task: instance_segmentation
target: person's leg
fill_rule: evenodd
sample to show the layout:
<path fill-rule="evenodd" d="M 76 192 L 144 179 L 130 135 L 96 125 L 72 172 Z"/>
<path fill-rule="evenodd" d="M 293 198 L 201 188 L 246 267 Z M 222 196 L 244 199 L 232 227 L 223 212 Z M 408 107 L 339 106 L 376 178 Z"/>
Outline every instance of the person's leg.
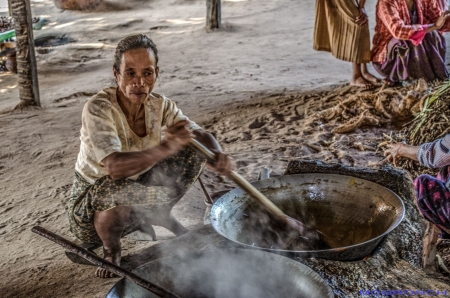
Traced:
<path fill-rule="evenodd" d="M 372 65 L 379 74 L 384 77 L 383 82 L 385 84 L 388 86 L 393 86 L 404 81 L 410 80 L 411 72 L 414 72 L 413 68 L 410 62 L 414 60 L 411 53 L 415 51 L 411 47 L 412 43 L 405 40 L 399 40 L 392 38 L 389 42 L 387 46 L 387 56 L 385 61 L 381 62 L 372 62 Z"/>
<path fill-rule="evenodd" d="M 441 168 L 436 178 L 437 179 L 443 182 L 446 186 L 448 189 L 448 185 L 446 184 L 450 177 L 450 166 L 446 166 L 446 167 Z M 450 234 L 444 230 L 440 230 L 439 237 L 441 239 L 450 239 Z"/>
<path fill-rule="evenodd" d="M 105 211 L 95 211 L 93 223 L 96 231 L 103 244 L 103 248 L 104 258 L 108 261 L 112 262 L 113 264 L 120 265 L 121 255 L 121 248 L 120 239 L 122 234 L 129 219 L 132 208 L 129 206 L 118 206 Z M 114 277 L 114 274 L 101 267 L 98 267 L 95 273 L 97 277 L 105 278 Z"/>
<path fill-rule="evenodd" d="M 421 175 L 414 180 L 414 184 L 416 193 L 416 200 L 417 206 L 420 212 L 424 217 L 426 219 L 441 229 L 447 232 L 450 231 L 450 190 L 447 189 L 444 182 L 436 178 L 429 175 Z"/>
<path fill-rule="evenodd" d="M 374 84 L 380 84 L 380 80 L 376 77 L 370 73 L 368 72 L 367 65 L 366 63 L 362 63 L 360 64 L 361 68 L 361 72 L 363 77 L 368 81 Z"/>
<path fill-rule="evenodd" d="M 422 260 L 425 271 L 434 271 L 436 267 L 434 267 L 437 250 L 436 248 L 439 242 L 438 240 L 437 229 L 433 229 L 433 225 L 437 226 L 444 233 L 449 231 L 450 225 L 450 191 L 445 187 L 445 182 L 441 180 L 448 176 L 448 169 L 442 169 L 436 178 L 429 175 L 421 175 L 413 181 L 416 193 L 416 204 L 420 212 L 430 223 L 427 227 L 423 240 Z"/>
<path fill-rule="evenodd" d="M 434 81 L 435 79 L 444 80 L 448 78 L 448 72 L 445 65 L 445 50 L 446 52 L 445 40 L 440 33 L 434 31 L 426 34 L 421 43 L 416 46 L 409 40 L 399 40 L 392 38 L 389 42 L 387 48 L 388 53 L 386 61 L 380 63 L 374 62 L 373 66 L 375 70 L 385 77 L 385 82 L 399 82 L 423 79 L 428 82 Z"/>
<path fill-rule="evenodd" d="M 164 187 L 171 190 L 169 196 L 171 201 L 169 204 L 158 206 L 152 206 L 152 210 L 144 208 L 134 211 L 140 219 L 149 224 L 162 226 L 171 231 L 178 236 L 189 231 L 184 227 L 170 214 L 173 207 L 184 195 L 200 176 L 205 164 L 205 159 L 196 154 L 191 148 L 187 147 L 175 155 L 167 158 L 157 164 L 151 169 L 139 177 L 138 181 L 144 185 L 150 186 L 155 185 Z"/>
<path fill-rule="evenodd" d="M 158 206 L 138 207 L 133 210 L 135 219 L 141 223 L 141 228 L 143 232 L 147 232 L 146 227 L 149 226 L 155 225 L 163 227 L 170 231 L 177 236 L 180 236 L 190 231 L 182 225 L 171 213 L 173 205 L 168 205 L 162 206 Z M 175 199 L 178 201 L 180 198 Z"/>
<path fill-rule="evenodd" d="M 417 65 L 412 73 L 415 79 L 424 78 L 428 82 L 436 80 L 446 80 L 449 76 L 445 63 L 446 49 L 446 42 L 444 37 L 438 31 L 433 31 L 426 34 L 420 45 L 414 48 L 414 53 L 417 58 L 413 61 L 418 61 Z"/>
<path fill-rule="evenodd" d="M 108 176 L 98 179 L 94 185 L 90 185 L 81 178 L 77 173 L 73 189 L 73 197 L 69 203 L 69 219 L 71 230 L 76 237 L 81 240 L 88 243 L 97 243 L 103 245 L 104 258 L 113 263 L 119 265 L 121 256 L 121 250 L 120 239 L 127 225 L 131 223 L 132 206 L 158 206 L 170 204 L 171 200 L 167 194 L 169 193 L 168 189 L 164 187 L 148 187 L 134 181 L 126 179 L 114 181 Z M 96 276 L 101 277 L 113 277 L 113 274 L 101 268 L 97 268 L 96 272 Z M 81 183 L 85 187 L 79 187 Z"/>
<path fill-rule="evenodd" d="M 374 86 L 372 83 L 365 79 L 362 73 L 361 68 L 361 64 L 359 63 L 352 63 L 352 76 L 350 81 L 350 85 L 352 86 L 361 87 L 367 90 L 370 90 L 374 88 Z"/>

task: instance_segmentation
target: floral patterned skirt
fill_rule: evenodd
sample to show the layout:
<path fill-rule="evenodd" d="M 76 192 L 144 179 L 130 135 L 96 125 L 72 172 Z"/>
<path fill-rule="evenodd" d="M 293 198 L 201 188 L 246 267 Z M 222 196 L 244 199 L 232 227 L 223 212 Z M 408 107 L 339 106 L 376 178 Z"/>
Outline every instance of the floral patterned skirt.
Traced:
<path fill-rule="evenodd" d="M 108 175 L 99 179 L 93 184 L 89 183 L 76 171 L 71 194 L 68 204 L 68 214 L 71 232 L 80 240 L 90 243 L 102 243 L 95 230 L 93 223 L 95 211 L 105 211 L 118 206 L 137 206 L 149 209 L 167 206 L 173 207 L 197 180 L 204 167 L 206 160 L 198 155 L 191 149 L 187 147 L 175 155 L 169 157 L 158 163 L 148 171 L 143 174 L 135 181 L 127 179 L 113 181 Z"/>
<path fill-rule="evenodd" d="M 426 219 L 437 226 L 442 230 L 441 234 L 441 238 L 447 238 L 450 233 L 450 190 L 447 188 L 446 183 L 449 179 L 449 167 L 443 167 L 440 171 L 437 177 L 425 174 L 418 177 L 414 180 L 414 184 L 416 193 L 417 203 L 420 212 Z"/>

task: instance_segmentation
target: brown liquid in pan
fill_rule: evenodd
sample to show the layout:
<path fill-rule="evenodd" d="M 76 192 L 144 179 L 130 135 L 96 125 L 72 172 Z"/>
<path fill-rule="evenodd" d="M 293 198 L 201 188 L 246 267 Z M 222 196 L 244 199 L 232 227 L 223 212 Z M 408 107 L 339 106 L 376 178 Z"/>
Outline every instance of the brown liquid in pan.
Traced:
<path fill-rule="evenodd" d="M 250 204 L 244 211 L 244 218 L 242 227 L 237 238 L 238 241 L 256 247 L 297 251 L 330 249 L 350 246 L 367 241 L 380 235 L 384 230 L 370 222 L 371 218 L 366 221 L 359 221 L 345 220 L 352 217 L 352 212 L 358 212 L 355 210 L 349 210 L 348 214 L 333 215 L 333 207 L 328 208 L 321 203 L 313 200 L 306 200 L 300 205 L 287 201 L 284 205 L 278 206 L 288 215 L 299 220 L 311 228 L 320 232 L 322 236 L 314 241 L 306 241 L 300 238 L 296 241 L 291 239 L 286 240 L 285 233 L 284 228 L 274 224 L 268 213 L 257 204 Z"/>

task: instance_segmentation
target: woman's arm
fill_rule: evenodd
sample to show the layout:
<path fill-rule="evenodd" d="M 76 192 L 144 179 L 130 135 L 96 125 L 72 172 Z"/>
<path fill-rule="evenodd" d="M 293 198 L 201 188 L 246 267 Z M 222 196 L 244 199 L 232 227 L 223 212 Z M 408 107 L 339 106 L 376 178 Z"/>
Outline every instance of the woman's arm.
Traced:
<path fill-rule="evenodd" d="M 228 176 L 228 175 L 232 169 L 232 163 L 230 157 L 223 152 L 221 147 L 217 140 L 209 133 L 202 130 L 196 130 L 192 133 L 194 133 L 196 139 L 205 146 L 216 154 L 216 161 L 212 163 L 208 163 L 208 166 L 214 170 L 220 173 L 221 175 Z"/>
<path fill-rule="evenodd" d="M 417 156 L 418 156 L 419 163 L 427 167 L 432 168 L 439 168 L 450 165 L 450 134 L 449 134 L 442 138 L 429 143 L 422 144 L 419 149 Z"/>
<path fill-rule="evenodd" d="M 432 25 L 436 25 L 437 26 L 433 29 L 435 30 L 448 31 L 450 31 L 450 22 L 446 21 L 446 16 L 443 21 L 442 19 L 440 22 L 439 18 L 443 15 L 447 16 L 449 12 L 445 9 L 443 10 L 438 2 L 439 1 L 427 1 L 423 4 L 426 4 L 426 8 L 424 11 L 424 17 L 432 23 Z M 442 21 L 441 25 L 439 23 Z M 432 30 L 428 31 L 428 32 L 432 31 Z"/>
<path fill-rule="evenodd" d="M 448 18 L 449 14 L 449 12 L 447 11 L 443 13 L 442 13 L 433 24 L 429 24 L 427 29 L 427 33 L 436 30 L 441 30 L 446 23 L 446 19 Z"/>
<path fill-rule="evenodd" d="M 425 29 L 425 26 L 419 24 L 411 25 L 407 25 L 400 14 L 399 9 L 400 9 L 397 5 L 397 3 L 389 0 L 379 0 L 377 8 L 377 14 L 394 38 L 401 40 L 409 40 L 412 35 L 417 31 Z"/>
<path fill-rule="evenodd" d="M 389 162 L 393 162 L 396 167 L 396 161 L 401 157 L 405 157 L 414 160 L 418 161 L 422 165 L 431 168 L 439 168 L 450 165 L 450 133 L 443 138 L 436 140 L 432 142 L 423 144 L 419 146 L 411 146 L 403 143 L 391 144 L 386 147 L 389 147 L 385 150 L 384 154 Z"/>
<path fill-rule="evenodd" d="M 176 153 L 189 143 L 192 136 L 186 128 L 188 121 L 181 121 L 167 128 L 166 133 L 166 139 L 159 145 L 146 150 L 135 152 L 115 152 L 109 155 L 102 160 L 104 166 L 110 176 L 114 180 L 118 180 L 127 178 L 144 171 L 150 168 L 160 161 L 171 155 Z"/>
<path fill-rule="evenodd" d="M 385 150 L 384 155 L 385 156 L 387 161 L 394 164 L 394 166 L 397 166 L 396 163 L 398 159 L 402 157 L 406 157 L 413 160 L 418 160 L 417 155 L 419 148 L 419 146 L 414 146 L 408 145 L 404 143 L 397 143 L 395 144 L 389 144 L 387 145 L 387 149 Z"/>

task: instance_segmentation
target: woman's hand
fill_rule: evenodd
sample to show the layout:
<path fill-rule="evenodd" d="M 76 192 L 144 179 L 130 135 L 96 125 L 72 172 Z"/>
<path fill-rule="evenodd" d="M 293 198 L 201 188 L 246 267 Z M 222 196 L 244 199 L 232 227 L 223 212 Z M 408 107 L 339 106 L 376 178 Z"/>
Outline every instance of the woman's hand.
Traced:
<path fill-rule="evenodd" d="M 208 162 L 208 166 L 223 176 L 229 176 L 229 175 L 232 170 L 232 159 L 226 154 L 222 152 L 215 150 L 211 150 L 216 156 L 216 160 L 213 162 Z"/>
<path fill-rule="evenodd" d="M 404 143 L 397 143 L 395 144 L 389 144 L 387 145 L 387 149 L 385 150 L 384 155 L 385 156 L 387 161 L 394 164 L 397 167 L 396 163 L 398 159 L 402 157 L 406 157 L 411 159 L 413 160 L 417 160 L 417 154 L 419 147 L 420 146 L 414 146 L 408 145 Z"/>
<path fill-rule="evenodd" d="M 434 26 L 435 26 L 437 30 L 441 29 L 445 23 L 446 19 L 450 14 L 450 11 L 446 11 L 442 13 L 436 21 Z"/>
<path fill-rule="evenodd" d="M 385 150 L 384 155 L 389 163 L 393 163 L 395 167 L 396 166 L 397 166 L 396 162 L 402 155 L 401 156 L 402 147 L 406 145 L 403 143 L 397 143 L 395 144 L 389 144 L 387 145 L 387 149 Z"/>
<path fill-rule="evenodd" d="M 219 143 L 211 134 L 200 129 L 194 131 L 195 137 L 198 141 L 214 153 L 216 157 L 215 161 L 208 161 L 207 166 L 221 175 L 225 176 L 229 176 L 230 173 L 233 167 L 232 164 L 232 159 L 228 155 L 223 152 Z"/>
<path fill-rule="evenodd" d="M 166 132 L 166 139 L 164 143 L 168 150 L 174 153 L 178 152 L 180 150 L 189 143 L 193 136 L 186 127 L 189 123 L 188 121 L 184 120 L 178 122 L 171 126 L 167 127 Z"/>
<path fill-rule="evenodd" d="M 361 7 L 360 12 L 359 16 L 356 18 L 355 22 L 360 26 L 362 26 L 364 25 L 368 22 L 368 18 L 364 8 L 362 8 Z"/>

